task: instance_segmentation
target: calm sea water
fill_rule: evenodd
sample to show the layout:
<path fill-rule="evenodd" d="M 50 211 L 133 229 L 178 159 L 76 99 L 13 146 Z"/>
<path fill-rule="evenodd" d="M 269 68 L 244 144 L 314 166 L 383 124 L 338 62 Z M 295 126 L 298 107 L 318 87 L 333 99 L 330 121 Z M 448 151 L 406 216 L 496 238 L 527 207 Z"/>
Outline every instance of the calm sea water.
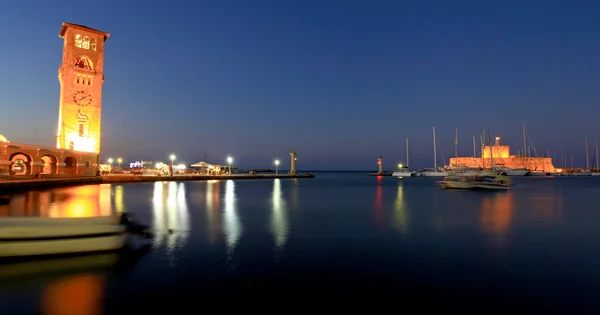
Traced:
<path fill-rule="evenodd" d="M 0 314 L 118 314 L 128 312 L 176 312 L 207 311 L 206 306 L 220 306 L 219 310 L 257 310 L 261 312 L 293 311 L 308 306 L 315 310 L 355 310 L 357 306 L 366 305 L 375 310 L 416 313 L 432 309 L 444 312 L 469 310 L 484 314 L 517 311 L 568 313 L 600 313 L 600 299 L 596 298 L 600 288 L 600 209 L 598 205 L 600 178 L 522 178 L 514 180 L 515 188 L 507 192 L 465 191 L 444 191 L 434 184 L 439 179 L 419 178 L 368 177 L 365 173 L 316 173 L 316 179 L 194 182 L 163 182 L 139 184 L 85 186 L 15 195 L 10 206 L 0 206 L 0 216 L 72 216 L 95 215 L 126 211 L 152 226 L 157 236 L 151 249 L 147 251 L 100 255 L 40 262 L 0 265 Z"/>

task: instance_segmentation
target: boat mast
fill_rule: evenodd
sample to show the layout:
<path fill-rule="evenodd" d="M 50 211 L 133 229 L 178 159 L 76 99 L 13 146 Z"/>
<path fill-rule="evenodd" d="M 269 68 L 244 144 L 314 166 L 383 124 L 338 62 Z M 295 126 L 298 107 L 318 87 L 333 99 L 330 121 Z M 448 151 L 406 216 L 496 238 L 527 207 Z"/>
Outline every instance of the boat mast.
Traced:
<path fill-rule="evenodd" d="M 586 169 L 589 169 L 589 163 L 588 142 L 587 138 L 585 138 L 585 142 L 586 154 Z"/>
<path fill-rule="evenodd" d="M 459 164 L 457 162 L 457 153 L 458 137 L 458 130 L 456 127 L 455 144 L 454 142 L 455 146 L 455 165 Z"/>
<path fill-rule="evenodd" d="M 482 164 L 482 168 L 485 169 L 484 151 L 484 147 L 485 141 L 484 142 L 485 132 L 485 128 L 480 135 L 480 145 L 481 143 L 480 155 Z"/>
<path fill-rule="evenodd" d="M 409 163 L 409 152 L 408 154 L 409 146 L 409 141 L 407 137 L 406 140 L 406 166 L 408 169 Z"/>
<path fill-rule="evenodd" d="M 490 151 L 491 164 L 490 167 L 493 172 L 494 169 L 494 162 L 492 146 L 491 139 L 491 134 L 488 126 L 488 140 Z"/>
<path fill-rule="evenodd" d="M 437 169 L 436 150 L 436 138 L 435 127 L 433 127 L 433 139 L 434 155 L 434 170 Z"/>
<path fill-rule="evenodd" d="M 598 140 L 596 140 L 596 173 L 598 170 Z"/>
<path fill-rule="evenodd" d="M 526 138 L 525 127 L 523 124 L 522 128 L 523 132 L 524 149 L 524 154 L 526 158 L 527 156 L 527 145 Z"/>

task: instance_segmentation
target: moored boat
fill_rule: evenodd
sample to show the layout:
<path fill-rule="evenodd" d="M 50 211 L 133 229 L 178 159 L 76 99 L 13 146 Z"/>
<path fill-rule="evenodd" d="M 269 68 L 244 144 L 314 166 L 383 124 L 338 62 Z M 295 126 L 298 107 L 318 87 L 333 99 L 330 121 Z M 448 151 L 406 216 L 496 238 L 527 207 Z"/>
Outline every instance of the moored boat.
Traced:
<path fill-rule="evenodd" d="M 490 175 L 474 176 L 469 177 L 465 176 L 449 176 L 446 180 L 438 182 L 441 187 L 447 189 L 474 189 L 497 190 L 506 190 L 510 189 L 511 183 L 509 178 L 501 175 L 491 174 Z"/>
<path fill-rule="evenodd" d="M 412 172 L 406 167 L 402 167 L 400 168 L 399 168 L 393 172 L 392 176 L 399 177 L 412 177 L 414 172 Z"/>
<path fill-rule="evenodd" d="M 103 217 L 77 218 L 17 217 L 6 217 L 0 218 L 0 258 L 34 257 L 105 252 L 121 249 L 128 244 L 127 240 L 128 236 L 136 236 L 147 237 L 151 236 L 146 227 L 137 224 L 129 219 L 119 218 L 111 216 Z"/>
<path fill-rule="evenodd" d="M 393 172 L 392 176 L 401 177 L 409 177 L 416 176 L 415 173 L 417 172 L 413 171 L 410 171 L 408 166 L 409 160 L 409 147 L 408 138 L 406 138 L 406 162 L 407 164 L 405 166 L 401 164 L 398 165 L 398 169 Z"/>
<path fill-rule="evenodd" d="M 444 177 L 449 176 L 448 172 L 437 169 L 426 168 L 419 171 L 420 175 L 420 176 L 429 177 Z"/>

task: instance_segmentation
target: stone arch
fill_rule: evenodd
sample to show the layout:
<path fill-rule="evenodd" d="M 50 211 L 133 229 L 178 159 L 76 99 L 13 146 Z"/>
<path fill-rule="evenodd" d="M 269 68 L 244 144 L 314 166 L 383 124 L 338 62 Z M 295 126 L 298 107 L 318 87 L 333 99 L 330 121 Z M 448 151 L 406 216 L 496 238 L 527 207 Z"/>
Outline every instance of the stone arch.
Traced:
<path fill-rule="evenodd" d="M 64 173 L 67 175 L 73 175 L 77 174 L 77 162 L 78 164 L 77 158 L 76 158 L 72 156 L 67 156 L 64 160 L 64 165 L 65 163 L 64 169 Z"/>
<path fill-rule="evenodd" d="M 40 158 L 42 163 L 41 167 L 42 169 L 41 173 L 44 174 L 56 174 L 57 172 L 57 166 L 58 160 L 56 156 L 49 154 L 45 154 L 47 155 L 44 155 Z"/>
<path fill-rule="evenodd" d="M 19 176 L 24 175 L 31 175 L 31 168 L 32 157 L 28 154 L 21 152 L 16 152 L 10 155 L 9 160 L 11 162 L 10 169 L 10 175 L 15 175 Z"/>

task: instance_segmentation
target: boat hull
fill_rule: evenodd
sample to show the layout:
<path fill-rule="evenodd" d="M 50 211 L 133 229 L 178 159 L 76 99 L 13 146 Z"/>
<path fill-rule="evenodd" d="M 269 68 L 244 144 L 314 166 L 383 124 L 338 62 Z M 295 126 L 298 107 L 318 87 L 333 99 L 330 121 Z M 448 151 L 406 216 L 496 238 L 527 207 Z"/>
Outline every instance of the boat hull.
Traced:
<path fill-rule="evenodd" d="M 392 176 L 399 177 L 409 177 L 413 176 L 413 173 L 409 171 L 395 171 L 392 175 Z"/>
<path fill-rule="evenodd" d="M 64 219 L 40 218 L 0 218 L 0 258 L 46 256 L 93 253 L 117 250 L 124 247 L 127 235 L 125 226 L 121 225 L 112 217 L 104 218 Z"/>
<path fill-rule="evenodd" d="M 549 175 L 545 172 L 529 171 L 531 172 L 527 173 L 527 176 L 545 176 Z"/>
<path fill-rule="evenodd" d="M 442 188 L 447 189 L 471 189 L 475 186 L 472 183 L 468 182 L 448 181 L 441 181 L 438 183 Z"/>
<path fill-rule="evenodd" d="M 448 172 L 434 171 L 422 171 L 424 172 L 420 172 L 420 176 L 427 177 L 444 177 L 448 176 Z"/>

